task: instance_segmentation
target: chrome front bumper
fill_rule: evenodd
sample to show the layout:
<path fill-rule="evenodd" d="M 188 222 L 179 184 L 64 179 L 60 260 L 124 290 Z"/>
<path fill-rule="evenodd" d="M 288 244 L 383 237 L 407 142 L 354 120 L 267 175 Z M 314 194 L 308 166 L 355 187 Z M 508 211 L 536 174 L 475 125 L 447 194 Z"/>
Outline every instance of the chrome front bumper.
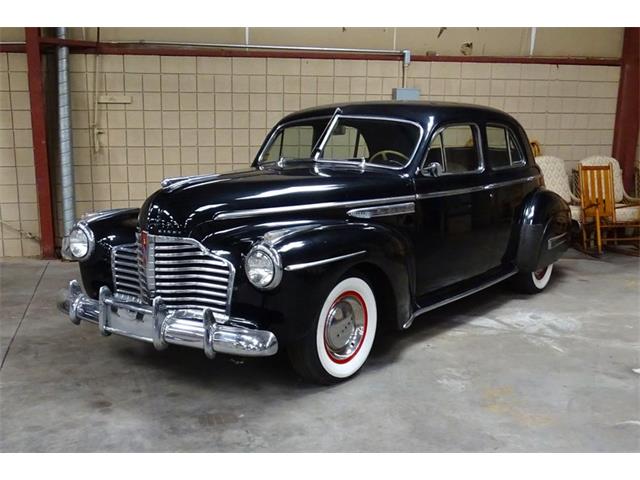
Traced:
<path fill-rule="evenodd" d="M 272 332 L 249 327 L 249 322 L 242 319 L 231 318 L 208 309 L 201 313 L 184 310 L 169 311 L 164 307 L 161 297 L 156 297 L 151 306 L 115 297 L 105 285 L 100 289 L 99 300 L 95 300 L 83 293 L 77 280 L 72 280 L 67 289 L 60 291 L 57 308 L 69 315 L 70 321 L 78 326 L 83 320 L 97 325 L 102 335 L 116 334 L 151 343 L 159 350 L 165 349 L 169 344 L 173 344 L 203 349 L 208 358 L 213 358 L 216 352 L 241 356 L 273 356 L 278 350 L 278 340 Z"/>

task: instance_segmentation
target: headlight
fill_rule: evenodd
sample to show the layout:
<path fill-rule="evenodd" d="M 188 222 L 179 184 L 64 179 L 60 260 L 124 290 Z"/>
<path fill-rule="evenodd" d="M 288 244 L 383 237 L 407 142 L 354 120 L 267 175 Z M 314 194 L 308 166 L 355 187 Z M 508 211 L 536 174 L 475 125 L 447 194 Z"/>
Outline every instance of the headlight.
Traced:
<path fill-rule="evenodd" d="M 282 275 L 282 267 L 279 254 L 272 248 L 263 244 L 259 244 L 252 248 L 245 258 L 245 272 L 251 284 L 260 289 L 267 290 L 275 288 L 280 282 Z"/>
<path fill-rule="evenodd" d="M 63 256 L 70 260 L 84 260 L 90 256 L 93 251 L 94 245 L 94 237 L 92 232 L 88 226 L 83 222 L 79 222 L 73 227 L 68 236 L 65 237 L 63 241 Z"/>

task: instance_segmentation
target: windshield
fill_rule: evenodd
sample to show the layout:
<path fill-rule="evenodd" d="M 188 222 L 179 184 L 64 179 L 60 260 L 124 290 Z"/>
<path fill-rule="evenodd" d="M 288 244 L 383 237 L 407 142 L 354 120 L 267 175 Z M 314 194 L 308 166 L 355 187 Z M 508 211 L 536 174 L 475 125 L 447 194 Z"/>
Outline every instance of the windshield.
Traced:
<path fill-rule="evenodd" d="M 351 161 L 390 168 L 404 168 L 410 161 L 420 140 L 421 130 L 417 124 L 398 120 L 369 117 L 357 117 L 339 116 L 334 127 L 325 138 L 321 138 L 326 128 L 329 118 L 313 119 L 290 123 L 277 130 L 260 157 L 259 163 L 289 159 L 313 158 L 314 147 L 321 146 L 316 149 L 318 161 Z"/>

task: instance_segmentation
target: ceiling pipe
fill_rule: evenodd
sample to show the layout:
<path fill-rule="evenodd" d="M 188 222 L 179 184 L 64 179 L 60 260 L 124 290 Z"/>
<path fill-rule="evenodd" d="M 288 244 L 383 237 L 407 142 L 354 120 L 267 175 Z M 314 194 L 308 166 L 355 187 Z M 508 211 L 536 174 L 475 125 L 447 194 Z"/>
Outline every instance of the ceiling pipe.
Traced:
<path fill-rule="evenodd" d="M 65 235 L 69 233 L 76 221 L 75 208 L 75 195 L 74 172 L 72 152 L 72 138 L 69 69 L 69 49 L 66 45 L 57 46 L 58 105 L 58 132 L 59 154 L 61 177 L 62 208 L 63 228 Z M 66 27 L 57 27 L 57 38 L 66 39 Z"/>
<path fill-rule="evenodd" d="M 182 42 L 166 41 L 147 41 L 142 40 L 138 41 L 108 41 L 103 43 L 111 45 L 137 45 L 188 47 L 234 49 L 265 50 L 298 51 L 321 52 L 358 53 L 364 54 L 397 55 L 403 55 L 403 50 L 373 49 L 343 48 L 337 47 L 292 46 L 276 45 L 238 44 L 218 43 Z"/>

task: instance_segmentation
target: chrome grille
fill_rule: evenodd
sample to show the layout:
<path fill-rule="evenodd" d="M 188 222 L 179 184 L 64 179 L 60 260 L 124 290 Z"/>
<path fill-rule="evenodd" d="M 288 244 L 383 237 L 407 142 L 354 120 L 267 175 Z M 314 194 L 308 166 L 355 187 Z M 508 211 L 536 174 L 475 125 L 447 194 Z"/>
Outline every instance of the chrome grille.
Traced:
<path fill-rule="evenodd" d="M 141 296 L 138 263 L 138 250 L 136 244 L 116 246 L 112 251 L 112 271 L 115 291 L 121 293 L 137 297 Z"/>
<path fill-rule="evenodd" d="M 228 314 L 235 270 L 229 261 L 209 251 L 195 239 L 148 235 L 143 232 L 138 238 L 137 243 L 117 246 L 112 249 L 112 265 L 114 286 L 117 293 L 135 297 L 145 303 L 150 303 L 155 296 L 160 296 L 170 310 L 211 308 L 212 310 Z"/>

